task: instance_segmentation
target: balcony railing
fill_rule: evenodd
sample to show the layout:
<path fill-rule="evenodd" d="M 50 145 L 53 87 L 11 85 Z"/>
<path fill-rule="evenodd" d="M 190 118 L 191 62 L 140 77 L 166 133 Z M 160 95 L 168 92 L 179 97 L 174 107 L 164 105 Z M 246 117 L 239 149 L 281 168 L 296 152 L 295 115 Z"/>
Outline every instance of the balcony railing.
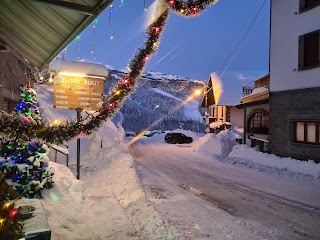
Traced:
<path fill-rule="evenodd" d="M 248 95 L 252 94 L 253 90 L 259 88 L 264 87 L 268 89 L 269 89 L 270 83 L 270 75 L 268 74 L 264 76 L 243 86 L 242 93 L 242 97 L 248 96 Z"/>

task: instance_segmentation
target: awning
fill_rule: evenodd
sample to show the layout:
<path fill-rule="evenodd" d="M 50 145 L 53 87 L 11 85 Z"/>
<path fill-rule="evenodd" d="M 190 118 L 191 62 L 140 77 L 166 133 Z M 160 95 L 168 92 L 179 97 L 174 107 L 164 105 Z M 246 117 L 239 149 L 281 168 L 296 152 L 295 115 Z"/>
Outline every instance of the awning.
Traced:
<path fill-rule="evenodd" d="M 17 1 L 7 0 L 0 0 L 0 49 L 12 51 L 14 55 L 18 54 L 32 65 L 42 71 L 55 58 L 113 1 L 111 0 L 71 0 L 67 1 L 57 0 L 21 0 Z"/>

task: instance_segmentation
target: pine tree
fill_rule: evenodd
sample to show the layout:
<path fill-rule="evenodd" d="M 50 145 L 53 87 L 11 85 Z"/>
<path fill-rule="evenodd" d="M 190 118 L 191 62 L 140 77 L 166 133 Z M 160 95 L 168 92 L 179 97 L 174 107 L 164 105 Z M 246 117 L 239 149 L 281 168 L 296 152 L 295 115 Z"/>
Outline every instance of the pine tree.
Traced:
<path fill-rule="evenodd" d="M 6 200 L 10 195 L 7 190 L 8 190 L 8 186 L 3 180 L 3 176 L 0 172 L 0 240 L 5 240 L 9 239 L 14 240 L 19 239 L 23 236 L 22 229 L 22 225 L 17 222 L 17 216 L 18 210 L 14 208 L 14 203 L 11 201 L 6 201 Z M 13 195 L 15 195 L 14 192 Z"/>
<path fill-rule="evenodd" d="M 2 128 L 0 130 L 4 135 L 0 143 L 0 170 L 4 175 L 7 183 L 20 195 L 22 195 L 28 198 L 41 198 L 41 190 L 44 188 L 48 188 L 52 187 L 52 180 L 53 172 L 48 165 L 49 160 L 48 156 L 48 148 L 46 145 L 36 141 L 31 141 L 35 135 L 35 131 L 43 127 L 43 123 L 40 114 L 36 99 L 36 92 L 29 86 L 21 86 L 21 90 L 20 99 L 18 104 L 11 115 L 7 115 L 1 123 Z"/>

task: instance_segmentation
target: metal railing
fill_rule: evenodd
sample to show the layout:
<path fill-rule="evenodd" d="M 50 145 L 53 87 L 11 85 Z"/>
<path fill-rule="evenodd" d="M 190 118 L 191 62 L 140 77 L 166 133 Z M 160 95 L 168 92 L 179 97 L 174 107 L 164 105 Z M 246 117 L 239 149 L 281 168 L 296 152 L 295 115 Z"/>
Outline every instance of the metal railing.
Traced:
<path fill-rule="evenodd" d="M 270 85 L 270 75 L 268 74 L 254 81 L 250 82 L 247 84 L 243 85 L 242 92 L 242 97 L 244 97 L 250 95 L 253 91 L 253 90 L 257 88 L 264 87 L 269 89 Z"/>
<path fill-rule="evenodd" d="M 66 165 L 68 168 L 69 162 L 69 153 L 70 152 L 66 153 L 62 151 L 58 148 L 54 147 L 57 145 L 50 145 L 50 149 L 51 147 L 54 151 L 55 149 L 55 154 L 54 161 L 57 162 L 57 154 L 58 152 L 66 156 Z M 60 145 L 63 145 L 67 150 L 69 149 L 68 145 L 62 144 Z"/>

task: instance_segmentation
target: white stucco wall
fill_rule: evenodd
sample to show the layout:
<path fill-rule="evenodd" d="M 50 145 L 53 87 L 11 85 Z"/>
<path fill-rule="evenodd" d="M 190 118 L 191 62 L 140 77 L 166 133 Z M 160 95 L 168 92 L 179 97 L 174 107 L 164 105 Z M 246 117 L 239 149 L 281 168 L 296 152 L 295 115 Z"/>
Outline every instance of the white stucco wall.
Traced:
<path fill-rule="evenodd" d="M 271 92 L 314 87 L 320 87 L 320 67 L 302 71 L 298 71 L 298 38 L 302 35 L 320 29 L 320 6 L 317 7 L 299 14 L 299 0 L 272 0 L 271 13 L 271 33 L 270 66 L 270 90 Z"/>
<path fill-rule="evenodd" d="M 230 121 L 232 125 L 232 126 L 240 128 L 243 128 L 244 126 L 243 121 L 244 123 L 244 109 L 239 109 L 235 107 L 231 107 L 230 112 Z"/>

